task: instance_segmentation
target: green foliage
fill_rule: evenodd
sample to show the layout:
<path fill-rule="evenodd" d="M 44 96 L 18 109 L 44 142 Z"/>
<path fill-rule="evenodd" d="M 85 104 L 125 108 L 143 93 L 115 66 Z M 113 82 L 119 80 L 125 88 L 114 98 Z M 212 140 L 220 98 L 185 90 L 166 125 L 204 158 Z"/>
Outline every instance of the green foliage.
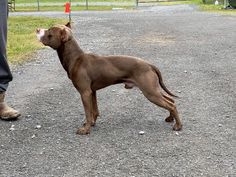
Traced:
<path fill-rule="evenodd" d="M 114 7 L 126 9 L 130 9 L 133 7 L 127 6 L 89 6 L 87 10 L 86 7 L 87 6 L 72 6 L 71 9 L 72 11 L 89 10 L 96 10 L 100 11 L 107 10 L 112 10 L 112 8 L 116 8 Z M 64 11 L 64 7 L 62 6 L 41 6 L 40 9 L 40 11 L 59 11 L 63 12 Z M 37 7 L 33 6 L 34 7 L 30 6 L 25 6 L 20 7 L 17 7 L 17 11 L 23 12 L 30 11 L 37 11 Z"/>
<path fill-rule="evenodd" d="M 133 2 L 133 0 L 87 0 L 90 2 Z M 64 3 L 69 2 L 69 0 L 39 0 L 40 3 Z M 37 0 L 16 0 L 16 3 L 37 3 Z M 72 3 L 85 2 L 85 0 L 71 0 Z"/>
<path fill-rule="evenodd" d="M 7 45 L 8 57 L 9 62 L 14 64 L 16 63 L 20 63 L 28 59 L 31 54 L 36 50 L 43 47 L 37 39 L 36 37 L 35 30 L 40 27 L 47 28 L 55 24 L 60 23 L 65 23 L 65 21 L 61 19 L 57 19 L 36 17 L 11 17 L 9 18 L 8 29 L 8 41 Z"/>

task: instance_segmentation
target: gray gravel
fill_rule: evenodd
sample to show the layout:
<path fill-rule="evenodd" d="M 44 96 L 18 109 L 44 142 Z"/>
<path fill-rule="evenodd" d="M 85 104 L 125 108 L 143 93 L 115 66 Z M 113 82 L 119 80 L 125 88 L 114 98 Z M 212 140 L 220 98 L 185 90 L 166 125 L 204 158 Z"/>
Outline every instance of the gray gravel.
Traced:
<path fill-rule="evenodd" d="M 83 49 L 102 55 L 113 54 L 123 54 L 141 57 L 158 66 L 162 72 L 165 82 L 169 89 L 181 97 L 176 101 L 184 126 L 182 131 L 177 133 L 172 130 L 172 124 L 167 123 L 163 120 L 169 114 L 165 111 L 148 102 L 138 89 L 125 90 L 123 85 L 117 85 L 109 87 L 98 92 L 99 107 L 101 115 L 96 126 L 88 136 L 79 136 L 75 134 L 78 127 L 83 124 L 84 113 L 79 94 L 75 90 L 64 72 L 54 51 L 46 48 L 36 53 L 32 61 L 21 66 L 14 68 L 14 80 L 9 88 L 7 100 L 9 104 L 19 109 L 23 114 L 19 121 L 10 122 L 0 121 L 0 177 L 47 177 L 51 176 L 62 177 L 83 177 L 152 177 L 156 176 L 165 177 L 235 177 L 236 141 L 235 133 L 236 91 L 236 16 L 231 16 L 198 12 L 192 6 L 181 5 L 177 6 L 146 7 L 137 10 L 127 11 L 97 12 L 81 12 L 73 13 L 73 31 Z M 40 15 L 55 17 L 66 16 L 62 13 L 41 13 Z M 33 15 L 31 12 L 25 15 Z M 141 136 L 140 131 L 145 132 Z M 13 15 L 23 15 L 14 13 Z"/>

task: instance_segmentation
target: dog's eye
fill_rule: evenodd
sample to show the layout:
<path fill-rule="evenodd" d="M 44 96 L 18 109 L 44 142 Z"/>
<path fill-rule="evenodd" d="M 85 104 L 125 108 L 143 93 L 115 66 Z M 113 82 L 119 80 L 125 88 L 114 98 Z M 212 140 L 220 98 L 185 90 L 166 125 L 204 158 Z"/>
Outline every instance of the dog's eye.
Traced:
<path fill-rule="evenodd" d="M 50 33 L 48 36 L 49 40 L 52 36 Z"/>

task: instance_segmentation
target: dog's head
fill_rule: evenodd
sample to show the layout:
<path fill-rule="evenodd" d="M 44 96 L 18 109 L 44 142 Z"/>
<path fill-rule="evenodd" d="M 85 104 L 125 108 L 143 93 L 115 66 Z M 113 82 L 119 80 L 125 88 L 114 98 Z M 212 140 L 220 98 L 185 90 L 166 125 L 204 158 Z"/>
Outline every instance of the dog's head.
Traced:
<path fill-rule="evenodd" d="M 36 30 L 36 34 L 40 42 L 41 42 L 46 46 L 48 46 L 56 50 L 57 49 L 63 44 L 68 41 L 71 40 L 72 36 L 71 27 L 70 23 L 65 24 L 67 25 L 56 25 L 48 29 L 38 29 Z"/>

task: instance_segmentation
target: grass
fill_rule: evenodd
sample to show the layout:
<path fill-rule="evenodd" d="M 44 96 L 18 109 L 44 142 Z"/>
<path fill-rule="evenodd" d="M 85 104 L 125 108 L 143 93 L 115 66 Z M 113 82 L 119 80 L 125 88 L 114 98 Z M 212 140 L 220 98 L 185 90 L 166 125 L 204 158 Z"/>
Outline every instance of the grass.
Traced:
<path fill-rule="evenodd" d="M 206 0 L 207 3 L 205 4 L 201 1 L 203 0 L 190 0 L 184 1 L 185 0 L 181 1 L 176 1 L 164 2 L 160 2 L 161 5 L 169 5 L 186 4 L 194 4 L 198 6 L 201 11 L 205 11 L 218 13 L 232 15 L 236 15 L 236 10 L 228 10 L 224 9 L 223 0 L 218 0 L 222 3 L 219 5 L 214 5 L 215 0 Z"/>
<path fill-rule="evenodd" d="M 35 33 L 35 29 L 39 27 L 47 28 L 55 24 L 61 23 L 65 23 L 65 20 L 61 19 L 44 18 L 38 17 L 10 17 L 8 23 L 8 41 L 7 45 L 8 61 L 12 64 L 18 64 L 28 60 L 34 51 L 35 51 L 40 48 L 42 48 L 42 44 L 37 40 Z"/>
<path fill-rule="evenodd" d="M 88 0 L 88 2 L 134 2 L 134 0 Z M 40 3 L 64 3 L 69 2 L 69 0 L 39 0 Z M 37 3 L 37 0 L 16 0 L 16 2 L 17 4 L 22 3 Z M 71 0 L 72 4 L 74 3 L 72 2 L 76 3 L 80 2 L 84 2 L 87 0 Z"/>
<path fill-rule="evenodd" d="M 72 0 L 72 4 L 71 9 L 72 11 L 91 10 L 103 11 L 104 10 L 111 10 L 114 8 L 131 9 L 133 8 L 135 3 L 133 2 L 136 0 L 88 0 L 88 3 L 89 5 L 87 10 L 85 5 L 80 4 L 79 6 L 78 4 L 79 2 L 85 4 L 86 0 Z M 40 11 L 62 11 L 62 13 L 65 9 L 64 4 L 70 0 L 39 0 L 41 4 L 40 7 Z M 16 11 L 24 12 L 31 11 L 38 11 L 37 2 L 36 0 L 17 0 L 16 3 Z M 96 4 L 90 5 L 89 2 L 113 2 L 113 3 L 117 2 L 119 3 L 128 2 L 128 4 L 131 2 L 132 2 L 133 6 L 131 5 L 102 5 Z M 34 3 L 31 5 L 24 5 L 24 3 Z M 55 4 L 53 7 L 52 4 L 55 3 Z M 51 4 L 46 4 L 49 3 Z"/>
<path fill-rule="evenodd" d="M 223 9 L 223 1 L 225 0 L 217 0 L 222 3 L 220 4 L 222 5 L 214 5 L 215 0 L 205 0 L 207 4 L 205 4 L 200 0 L 176 0 L 178 1 L 173 0 L 172 1 L 166 2 L 159 2 L 159 4 L 164 5 L 168 5 L 187 4 L 194 4 L 198 6 L 200 10 L 205 11 L 221 13 L 226 14 L 230 14 L 234 15 L 236 14 L 236 10 L 227 10 Z M 60 5 L 56 6 L 50 7 L 45 6 L 41 6 L 40 9 L 42 11 L 64 11 L 64 6 L 58 6 Z M 113 6 L 89 6 L 89 10 L 110 10 L 115 7 Z M 135 0 L 88 0 L 88 2 L 135 2 Z M 38 7 L 34 6 L 36 7 L 17 6 L 17 11 L 36 11 Z M 39 0 L 40 3 L 64 3 L 70 0 Z M 16 0 L 17 4 L 26 3 L 35 3 L 36 5 L 37 0 Z M 85 6 L 71 6 L 72 11 L 85 10 L 87 10 Z M 83 2 L 83 3 L 87 0 L 71 0 L 72 4 L 73 5 L 73 3 Z M 147 2 L 149 1 L 154 2 L 154 1 L 158 2 L 158 0 L 138 0 L 141 2 Z M 117 5 L 117 8 L 129 9 L 133 7 L 122 6 L 124 7 L 119 6 L 119 7 Z"/>
<path fill-rule="evenodd" d="M 96 11 L 112 10 L 114 8 L 133 9 L 131 8 L 133 7 L 127 6 L 89 6 L 87 10 L 86 7 L 87 6 L 72 6 L 71 9 L 73 13 L 73 11 L 90 10 L 98 10 Z M 40 11 L 59 11 L 63 12 L 64 10 L 64 6 L 53 6 L 55 7 L 49 6 L 41 6 L 40 9 Z M 36 11 L 38 10 L 37 7 L 28 6 L 30 7 L 28 7 L 24 6 L 20 7 L 21 6 L 17 7 L 17 11 L 19 12 Z"/>
<path fill-rule="evenodd" d="M 208 1 L 206 0 L 207 3 L 205 4 L 201 1 L 203 0 L 191 0 L 190 3 L 191 1 L 193 5 L 194 4 L 198 5 L 200 10 L 205 11 L 218 13 L 232 15 L 236 15 L 236 10 L 228 10 L 224 9 L 223 0 L 220 0 L 218 1 L 222 3 L 219 5 L 214 5 L 215 0 L 208 0 Z"/>
<path fill-rule="evenodd" d="M 173 5 L 186 4 L 192 4 L 192 2 L 191 1 L 187 1 L 183 0 L 184 1 L 179 0 L 181 1 L 167 1 L 163 2 L 165 1 L 159 3 L 162 5 Z"/>

